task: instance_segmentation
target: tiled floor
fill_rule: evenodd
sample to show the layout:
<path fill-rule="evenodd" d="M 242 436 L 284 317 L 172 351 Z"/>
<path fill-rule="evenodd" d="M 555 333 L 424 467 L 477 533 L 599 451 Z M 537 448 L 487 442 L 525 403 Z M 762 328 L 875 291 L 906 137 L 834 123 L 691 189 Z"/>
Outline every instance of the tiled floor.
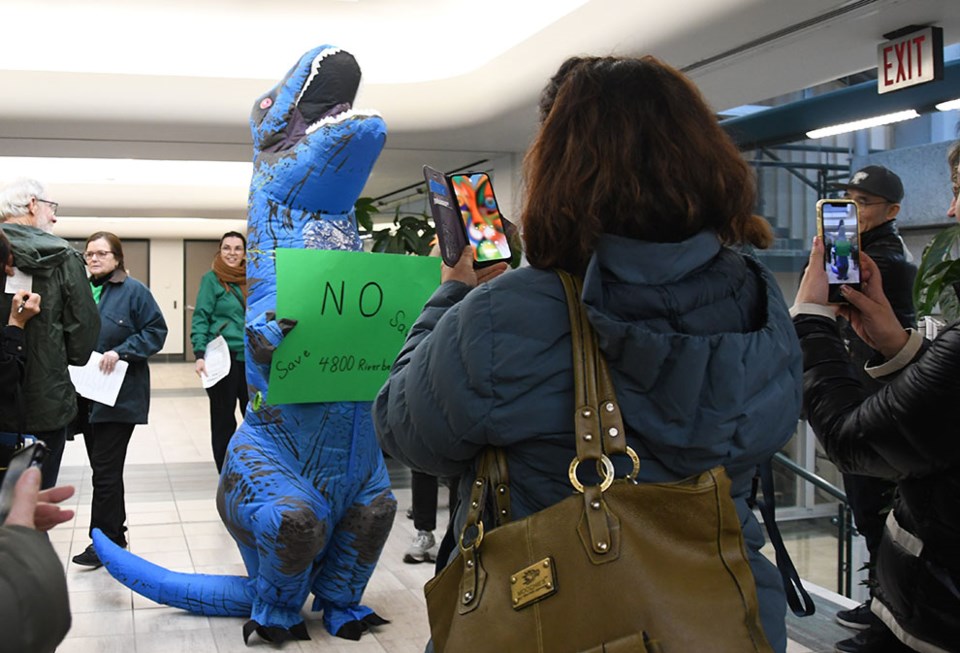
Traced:
<path fill-rule="evenodd" d="M 136 428 L 128 454 L 125 475 L 130 551 L 169 569 L 185 572 L 246 575 L 238 551 L 220 520 L 213 502 L 218 478 L 210 451 L 207 400 L 193 375 L 192 364 L 152 364 L 153 390 L 149 425 Z M 78 441 L 68 444 L 59 481 L 76 485 L 78 492 L 70 502 L 78 513 L 75 519 L 49 532 L 66 568 L 74 626 L 58 651 L 62 653 L 191 653 L 269 650 L 275 647 L 253 636 L 249 648 L 242 642 L 241 627 L 245 619 L 201 617 L 157 604 L 122 587 L 104 569 L 90 570 L 68 562 L 88 545 L 90 474 L 83 445 Z M 282 650 L 336 653 L 412 653 L 421 651 L 429 633 L 421 587 L 432 576 L 432 565 L 407 565 L 401 559 L 415 532 L 411 521 L 403 517 L 410 504 L 409 487 L 400 474 L 395 492 L 401 507 L 383 554 L 364 597 L 364 603 L 393 622 L 353 643 L 330 637 L 312 612 L 304 611 L 312 641 L 287 643 Z M 801 576 L 826 587 L 835 587 L 836 539 L 813 527 L 788 535 L 788 545 Z M 854 603 L 826 592 L 817 601 L 820 613 L 814 620 L 789 620 L 792 638 L 788 653 L 832 652 L 832 642 L 852 634 L 831 622 L 837 603 L 848 606 Z"/>

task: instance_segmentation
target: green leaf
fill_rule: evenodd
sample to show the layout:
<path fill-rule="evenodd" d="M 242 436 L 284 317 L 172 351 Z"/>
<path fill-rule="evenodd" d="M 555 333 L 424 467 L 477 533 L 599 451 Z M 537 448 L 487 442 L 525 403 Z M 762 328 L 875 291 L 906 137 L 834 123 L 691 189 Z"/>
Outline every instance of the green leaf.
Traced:
<path fill-rule="evenodd" d="M 372 232 L 373 228 L 373 215 L 378 212 L 375 201 L 372 197 L 359 197 L 355 203 L 354 209 L 358 225 L 367 233 Z"/>
<path fill-rule="evenodd" d="M 953 294 L 952 284 L 960 280 L 960 261 L 953 260 L 953 253 L 960 244 L 960 225 L 952 225 L 937 234 L 924 249 L 913 288 L 914 303 L 919 317 L 932 314 L 939 302 L 944 309 L 944 303 L 940 300 L 946 295 L 946 305 L 955 304 L 948 295 Z"/>

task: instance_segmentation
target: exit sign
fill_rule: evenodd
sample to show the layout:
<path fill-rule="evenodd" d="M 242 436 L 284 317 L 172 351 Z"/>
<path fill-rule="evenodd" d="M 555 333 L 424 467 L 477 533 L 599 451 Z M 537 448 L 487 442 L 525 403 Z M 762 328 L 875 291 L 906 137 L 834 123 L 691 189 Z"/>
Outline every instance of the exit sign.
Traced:
<path fill-rule="evenodd" d="M 928 27 L 904 33 L 903 30 L 884 36 L 893 39 L 879 45 L 877 50 L 878 62 L 878 93 L 882 94 L 943 78 L 943 42 L 942 29 L 938 27 Z"/>

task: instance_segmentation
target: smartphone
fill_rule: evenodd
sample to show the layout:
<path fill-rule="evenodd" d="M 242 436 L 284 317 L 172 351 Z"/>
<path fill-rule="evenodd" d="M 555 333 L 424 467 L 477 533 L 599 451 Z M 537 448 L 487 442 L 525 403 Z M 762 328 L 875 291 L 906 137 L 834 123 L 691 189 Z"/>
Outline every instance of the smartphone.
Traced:
<path fill-rule="evenodd" d="M 467 238 L 466 233 L 449 180 L 444 173 L 425 165 L 422 169 L 427 186 L 428 200 L 437 233 L 439 246 L 441 255 L 445 264 L 451 267 L 455 266 L 467 244 Z"/>
<path fill-rule="evenodd" d="M 846 285 L 860 290 L 861 275 L 858 206 L 852 199 L 822 199 L 817 202 L 817 229 L 824 245 L 824 268 L 827 274 L 829 286 L 828 299 L 829 303 L 846 303 L 840 292 L 841 286 Z"/>
<path fill-rule="evenodd" d="M 448 266 L 454 266 L 467 244 L 473 245 L 475 252 L 474 267 L 483 267 L 501 261 L 510 261 L 512 257 L 508 236 L 493 190 L 489 175 L 481 172 L 470 172 L 447 175 L 428 166 L 423 166 L 423 174 L 427 184 L 428 200 L 437 230 L 438 240 L 442 258 Z"/>
<path fill-rule="evenodd" d="M 22 448 L 11 458 L 0 488 L 0 525 L 6 520 L 13 503 L 15 485 L 24 471 L 30 467 L 40 467 L 47 453 L 47 448 L 43 440 L 36 440 Z"/>
<path fill-rule="evenodd" d="M 482 172 L 467 172 L 451 175 L 449 179 L 458 203 L 460 213 L 469 243 L 475 247 L 475 266 L 480 267 L 503 261 L 510 262 L 512 255 L 508 238 L 489 175 Z"/>

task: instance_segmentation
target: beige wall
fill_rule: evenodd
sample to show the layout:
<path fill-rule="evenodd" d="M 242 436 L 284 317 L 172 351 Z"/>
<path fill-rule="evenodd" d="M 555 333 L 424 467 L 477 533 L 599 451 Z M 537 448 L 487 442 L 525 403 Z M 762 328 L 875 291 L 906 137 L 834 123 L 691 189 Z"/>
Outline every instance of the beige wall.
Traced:
<path fill-rule="evenodd" d="M 162 312 L 168 328 L 168 333 L 164 348 L 159 352 L 163 354 L 183 354 L 183 313 L 184 309 L 183 294 L 183 241 L 176 239 L 151 239 L 150 244 L 150 289 Z"/>

